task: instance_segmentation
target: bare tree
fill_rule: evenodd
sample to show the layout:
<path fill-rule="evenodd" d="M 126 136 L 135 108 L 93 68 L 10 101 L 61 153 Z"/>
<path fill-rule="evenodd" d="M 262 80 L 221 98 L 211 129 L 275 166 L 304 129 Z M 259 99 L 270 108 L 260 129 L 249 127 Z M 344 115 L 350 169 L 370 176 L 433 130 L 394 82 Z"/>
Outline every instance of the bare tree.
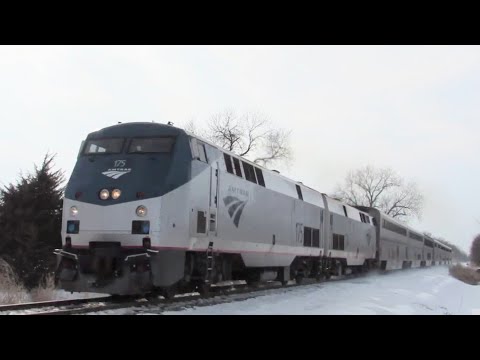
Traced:
<path fill-rule="evenodd" d="M 193 120 L 191 120 L 185 124 L 184 129 L 200 136 L 223 148 L 248 159 L 263 166 L 267 166 L 277 162 L 289 162 L 292 158 L 292 152 L 289 143 L 290 132 L 282 129 L 274 128 L 267 118 L 257 113 L 252 113 L 239 116 L 234 111 L 228 110 L 213 115 L 209 120 L 204 130 L 199 130 Z"/>
<path fill-rule="evenodd" d="M 200 135 L 200 131 L 197 128 L 193 119 L 192 119 L 183 125 L 184 130 L 185 130 L 194 134 Z"/>
<path fill-rule="evenodd" d="M 336 190 L 333 196 L 353 206 L 365 206 L 377 208 L 391 217 L 401 220 L 405 220 L 414 216 L 420 218 L 423 202 L 423 198 L 414 182 L 408 183 L 392 170 L 388 168 L 377 169 L 371 166 L 367 166 L 348 173 L 343 185 L 338 185 Z"/>

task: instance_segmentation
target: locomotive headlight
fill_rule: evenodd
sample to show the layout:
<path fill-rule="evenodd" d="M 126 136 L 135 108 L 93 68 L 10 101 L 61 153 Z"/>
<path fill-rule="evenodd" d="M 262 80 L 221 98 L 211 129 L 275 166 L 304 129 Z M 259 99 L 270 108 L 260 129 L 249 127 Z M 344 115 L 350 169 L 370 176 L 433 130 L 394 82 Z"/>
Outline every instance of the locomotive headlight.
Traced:
<path fill-rule="evenodd" d="M 113 199 L 117 199 L 119 198 L 121 194 L 121 190 L 117 189 L 114 189 L 112 192 L 112 197 Z"/>
<path fill-rule="evenodd" d="M 100 199 L 105 200 L 107 200 L 109 197 L 109 191 L 106 189 L 102 189 L 99 194 Z"/>
<path fill-rule="evenodd" d="M 142 217 L 146 216 L 147 212 L 147 208 L 145 206 L 141 205 L 137 207 L 136 212 L 137 216 Z"/>
<path fill-rule="evenodd" d="M 70 214 L 73 218 L 74 217 L 78 215 L 78 210 L 76 206 L 72 206 L 70 209 Z"/>

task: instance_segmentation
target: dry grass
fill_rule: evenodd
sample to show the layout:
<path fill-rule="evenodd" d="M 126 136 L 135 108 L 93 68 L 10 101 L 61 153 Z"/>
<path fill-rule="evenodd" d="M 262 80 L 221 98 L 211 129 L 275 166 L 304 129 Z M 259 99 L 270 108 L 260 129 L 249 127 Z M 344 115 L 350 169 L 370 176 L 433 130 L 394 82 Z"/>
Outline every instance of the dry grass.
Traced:
<path fill-rule="evenodd" d="M 14 304 L 35 301 L 47 301 L 55 299 L 55 287 L 53 275 L 44 276 L 39 286 L 33 289 L 29 292 L 24 286 L 10 265 L 2 259 L 0 257 L 0 304 Z"/>
<path fill-rule="evenodd" d="M 55 299 L 55 287 L 54 278 L 53 274 L 49 274 L 51 275 L 44 276 L 40 283 L 41 285 L 31 290 L 31 295 L 32 301 L 49 301 Z"/>
<path fill-rule="evenodd" d="M 30 296 L 28 292 L 16 275 L 10 265 L 2 259 L 0 257 L 0 304 L 12 304 L 30 301 Z"/>
<path fill-rule="evenodd" d="M 455 264 L 449 268 L 449 272 L 451 276 L 461 281 L 471 285 L 478 285 L 480 282 L 480 272 L 477 272 L 477 269 L 459 264 Z"/>

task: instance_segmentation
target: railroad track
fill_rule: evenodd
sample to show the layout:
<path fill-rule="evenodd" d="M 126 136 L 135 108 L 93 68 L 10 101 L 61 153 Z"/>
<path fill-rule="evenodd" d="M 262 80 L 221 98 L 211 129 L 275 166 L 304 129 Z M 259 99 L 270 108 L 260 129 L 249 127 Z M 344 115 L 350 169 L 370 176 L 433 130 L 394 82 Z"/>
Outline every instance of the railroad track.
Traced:
<path fill-rule="evenodd" d="M 180 294 L 172 299 L 165 299 L 161 297 L 140 298 L 136 299 L 120 298 L 109 296 L 86 299 L 63 300 L 0 306 L 0 315 L 60 315 L 93 314 L 100 312 L 124 309 L 130 309 L 131 314 L 148 311 L 152 313 L 159 314 L 165 311 L 176 311 L 192 307 L 210 306 L 228 302 L 241 301 L 256 297 L 274 293 L 291 291 L 298 287 L 314 285 L 321 285 L 333 282 L 363 277 L 371 273 L 361 273 L 345 275 L 325 280 L 304 279 L 301 283 L 291 282 L 285 286 L 275 282 L 253 286 L 233 285 L 229 287 L 220 287 L 205 295 L 201 295 L 197 293 Z"/>
<path fill-rule="evenodd" d="M 15 304 L 4 305 L 0 305 L 0 315 L 21 314 L 28 314 L 31 312 L 37 312 L 41 309 L 45 309 L 61 307 L 72 307 L 84 305 L 97 302 L 108 301 L 113 298 L 109 295 L 92 298 L 73 299 L 61 300 L 57 300 L 38 302 L 34 302 Z"/>
<path fill-rule="evenodd" d="M 93 314 L 99 312 L 131 308 L 133 313 L 140 312 L 151 309 L 155 313 L 160 313 L 164 311 L 175 311 L 191 307 L 208 306 L 235 301 L 241 301 L 258 296 L 267 295 L 273 292 L 282 291 L 290 291 L 294 288 L 316 284 L 328 283 L 334 281 L 339 281 L 361 276 L 362 274 L 355 275 L 346 275 L 340 278 L 333 278 L 329 280 L 317 281 L 313 279 L 306 279 L 301 283 L 291 282 L 285 286 L 275 282 L 250 286 L 239 284 L 223 287 L 213 288 L 211 292 L 205 295 L 201 295 L 198 293 L 180 294 L 172 299 L 165 299 L 161 297 L 139 298 L 135 299 L 123 298 L 117 298 L 109 296 L 85 299 L 79 299 L 39 302 L 17 304 L 0 306 L 0 315 L 60 315 Z"/>
<path fill-rule="evenodd" d="M 289 292 L 295 290 L 300 287 L 315 286 L 321 286 L 333 282 L 363 277 L 368 274 L 353 274 L 344 276 L 337 278 L 332 278 L 327 281 L 323 280 L 319 281 L 312 279 L 305 279 L 302 283 L 298 284 L 294 282 L 287 285 L 282 285 L 279 283 L 273 283 L 255 287 L 250 287 L 238 288 L 209 294 L 205 296 L 196 295 L 176 298 L 169 300 L 147 301 L 128 307 L 128 315 L 140 313 L 147 314 L 161 314 L 167 311 L 177 311 L 195 307 L 209 306 L 239 301 L 244 301 L 256 297 Z M 106 315 L 110 309 L 104 308 L 102 309 L 94 309 L 94 311 L 82 310 L 81 313 L 86 314 L 92 314 L 99 311 L 106 311 Z"/>
<path fill-rule="evenodd" d="M 250 292 L 261 289 L 253 289 L 240 286 L 232 289 L 219 289 L 203 296 L 197 293 L 185 294 L 181 294 L 172 299 L 166 299 L 158 297 L 140 298 L 131 300 L 107 296 L 99 298 L 66 300 L 41 302 L 26 303 L 0 306 L 0 315 L 68 315 L 94 313 L 100 311 L 112 310 L 137 307 L 154 306 L 160 307 L 167 306 L 183 306 L 194 305 L 203 300 L 229 296 L 229 293 L 237 293 L 235 294 Z M 274 288 L 271 285 L 266 288 Z"/>
<path fill-rule="evenodd" d="M 91 314 L 105 311 L 109 311 L 123 309 L 131 309 L 133 313 L 138 312 L 142 312 L 146 310 L 150 310 L 155 313 L 160 313 L 164 311 L 172 311 L 179 310 L 190 307 L 214 305 L 232 301 L 246 300 L 260 295 L 259 293 L 273 290 L 284 289 L 300 286 L 305 284 L 293 284 L 288 286 L 276 285 L 267 285 L 257 288 L 253 287 L 239 287 L 231 289 L 218 290 L 205 295 L 201 295 L 197 293 L 185 294 L 179 295 L 172 299 L 155 298 L 145 299 L 145 298 L 132 301 L 120 302 L 113 301 L 97 302 L 91 302 L 74 306 L 64 307 L 38 309 L 29 313 L 28 315 L 68 315 Z"/>

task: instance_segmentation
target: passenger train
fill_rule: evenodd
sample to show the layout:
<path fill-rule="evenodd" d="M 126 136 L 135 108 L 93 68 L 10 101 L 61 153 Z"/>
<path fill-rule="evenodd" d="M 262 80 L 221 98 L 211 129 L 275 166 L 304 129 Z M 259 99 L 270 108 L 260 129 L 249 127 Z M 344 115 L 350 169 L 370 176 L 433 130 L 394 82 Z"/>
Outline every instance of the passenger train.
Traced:
<path fill-rule="evenodd" d="M 65 190 L 62 225 L 62 248 L 55 250 L 57 261 L 55 277 L 59 287 L 71 292 L 93 292 L 123 295 L 158 293 L 170 298 L 177 293 L 195 291 L 208 292 L 210 288 L 226 281 L 243 280 L 247 282 L 279 281 L 285 284 L 292 279 L 299 282 L 306 278 L 318 279 L 371 269 L 390 270 L 450 263 L 452 256 L 451 248 L 391 218 L 374 208 L 352 207 L 275 171 L 264 168 L 177 127 L 155 123 L 122 123 L 90 133 L 81 144 L 76 163 Z"/>

